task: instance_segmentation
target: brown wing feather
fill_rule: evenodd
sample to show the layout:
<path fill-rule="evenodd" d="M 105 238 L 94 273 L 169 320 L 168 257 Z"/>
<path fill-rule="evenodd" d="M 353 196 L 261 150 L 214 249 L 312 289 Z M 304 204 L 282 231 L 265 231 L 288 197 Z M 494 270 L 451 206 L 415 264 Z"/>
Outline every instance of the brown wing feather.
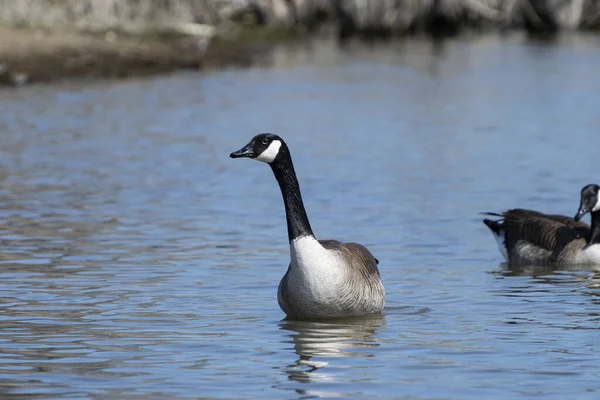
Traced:
<path fill-rule="evenodd" d="M 519 241 L 524 241 L 556 254 L 560 252 L 570 243 L 576 240 L 584 237 L 581 233 L 585 231 L 585 227 L 573 224 L 577 221 L 564 220 L 565 216 L 557 216 L 557 219 L 541 213 L 533 212 L 524 213 L 519 210 L 511 210 L 503 214 L 504 219 L 502 225 L 506 233 L 506 244 L 508 249 L 512 249 Z M 589 232 L 589 226 L 586 231 Z"/>
<path fill-rule="evenodd" d="M 512 209 L 501 214 L 502 217 L 507 218 L 521 218 L 525 219 L 533 217 L 543 218 L 555 221 L 565 225 L 576 230 L 581 236 L 585 236 L 589 235 L 591 229 L 589 225 L 581 221 L 575 221 L 574 218 L 562 215 L 554 214 L 545 214 L 534 210 L 518 209 Z"/>
<path fill-rule="evenodd" d="M 326 249 L 332 249 L 340 251 L 349 260 L 357 259 L 359 260 L 356 264 L 365 267 L 358 269 L 365 272 L 367 276 L 374 275 L 379 275 L 379 271 L 377 267 L 378 261 L 366 247 L 360 244 L 354 243 L 344 243 L 334 240 L 318 240 Z"/>

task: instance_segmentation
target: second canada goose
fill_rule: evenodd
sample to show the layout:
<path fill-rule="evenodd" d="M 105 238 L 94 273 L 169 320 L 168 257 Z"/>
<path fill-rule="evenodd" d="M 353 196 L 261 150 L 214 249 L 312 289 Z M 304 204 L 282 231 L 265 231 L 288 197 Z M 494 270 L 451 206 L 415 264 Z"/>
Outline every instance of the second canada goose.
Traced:
<path fill-rule="evenodd" d="M 593 184 L 585 186 L 581 191 L 580 207 L 574 218 L 561 215 L 549 215 L 536 211 L 520 209 L 514 209 L 501 213 L 483 213 L 487 215 L 502 217 L 495 221 L 487 219 L 482 220 L 493 233 L 498 243 L 499 249 L 506 261 L 512 264 L 600 264 L 600 201 L 599 192 L 600 186 Z M 579 221 L 588 211 L 591 215 L 591 226 Z"/>
<path fill-rule="evenodd" d="M 288 317 L 310 318 L 359 316 L 380 313 L 385 303 L 385 292 L 377 266 L 378 262 L 365 246 L 354 243 L 344 243 L 333 240 L 317 240 L 312 231 L 303 203 L 299 186 L 288 147 L 281 137 L 273 134 L 265 133 L 257 135 L 241 149 L 230 154 L 232 158 L 248 157 L 269 164 L 281 189 L 286 215 L 291 262 L 278 287 L 278 303 Z"/>

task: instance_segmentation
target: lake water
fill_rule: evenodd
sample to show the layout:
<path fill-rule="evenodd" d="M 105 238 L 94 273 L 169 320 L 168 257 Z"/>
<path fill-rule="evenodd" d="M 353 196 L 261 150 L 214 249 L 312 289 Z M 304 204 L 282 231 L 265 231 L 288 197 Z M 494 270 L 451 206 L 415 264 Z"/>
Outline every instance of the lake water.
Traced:
<path fill-rule="evenodd" d="M 458 39 L 436 44 L 416 39 L 368 46 L 356 44 L 341 49 L 329 40 L 277 49 L 253 68 L 99 83 L 66 83 L 0 91 L 0 396 L 4 399 L 183 399 L 214 398 L 297 399 L 341 397 L 359 399 L 599 399 L 600 390 L 600 274 L 592 270 L 527 268 L 509 271 L 478 212 L 522 207 L 574 216 L 582 185 L 600 181 L 598 171 L 600 38 L 576 36 L 548 43 L 515 37 Z M 277 286 L 290 261 L 284 212 L 279 188 L 266 164 L 229 158 L 229 153 L 243 146 L 256 132 L 278 132 L 289 144 L 315 236 L 365 243 L 379 260 L 388 300 L 383 316 L 345 321 L 304 322 L 286 321 L 276 302 Z"/>

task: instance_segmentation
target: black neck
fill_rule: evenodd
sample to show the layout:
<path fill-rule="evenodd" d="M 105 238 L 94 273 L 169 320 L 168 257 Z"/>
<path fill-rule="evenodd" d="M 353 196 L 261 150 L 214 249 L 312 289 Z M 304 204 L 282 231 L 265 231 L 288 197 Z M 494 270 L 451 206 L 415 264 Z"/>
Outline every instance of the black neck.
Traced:
<path fill-rule="evenodd" d="M 304 236 L 313 235 L 312 230 L 303 203 L 299 186 L 291 158 L 287 151 L 278 156 L 270 165 L 281 189 L 285 207 L 288 231 L 288 237 L 290 242 L 299 237 Z"/>
<path fill-rule="evenodd" d="M 600 211 L 596 211 L 591 213 L 591 233 L 587 246 L 590 246 L 596 244 L 600 244 Z"/>

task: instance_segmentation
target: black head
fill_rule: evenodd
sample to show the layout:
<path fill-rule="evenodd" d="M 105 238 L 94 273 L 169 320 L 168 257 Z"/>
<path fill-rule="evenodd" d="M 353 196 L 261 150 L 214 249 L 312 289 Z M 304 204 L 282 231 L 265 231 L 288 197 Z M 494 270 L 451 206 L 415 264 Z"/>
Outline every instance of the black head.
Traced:
<path fill-rule="evenodd" d="M 239 150 L 231 153 L 230 158 L 236 158 L 247 157 L 271 164 L 286 147 L 284 142 L 278 135 L 267 133 L 262 133 L 253 137 L 251 141 Z"/>
<path fill-rule="evenodd" d="M 583 216 L 589 212 L 595 212 L 600 210 L 599 195 L 600 186 L 593 184 L 589 184 L 584 187 L 581 191 L 581 197 L 579 210 L 574 218 L 578 222 Z"/>

